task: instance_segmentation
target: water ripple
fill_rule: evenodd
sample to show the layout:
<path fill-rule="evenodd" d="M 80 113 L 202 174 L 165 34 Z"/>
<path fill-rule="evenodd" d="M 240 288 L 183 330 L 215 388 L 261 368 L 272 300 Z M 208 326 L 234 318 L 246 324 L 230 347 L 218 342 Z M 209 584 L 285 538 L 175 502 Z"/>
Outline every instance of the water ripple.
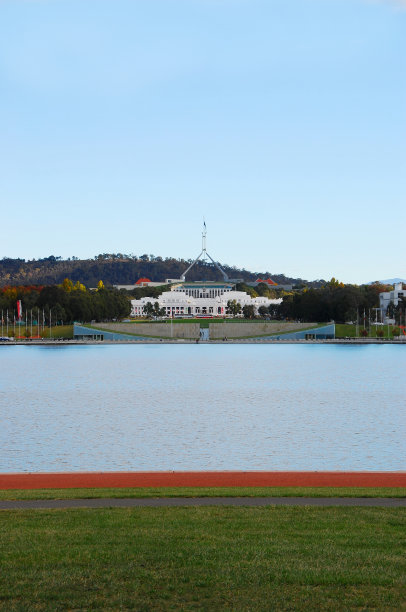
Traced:
<path fill-rule="evenodd" d="M 405 408 L 406 386 L 404 379 L 406 353 L 403 347 L 392 346 L 256 345 L 121 346 L 58 347 L 7 347 L 0 349 L 0 471 L 115 470 L 188 470 L 196 469 L 283 470 L 405 470 Z"/>

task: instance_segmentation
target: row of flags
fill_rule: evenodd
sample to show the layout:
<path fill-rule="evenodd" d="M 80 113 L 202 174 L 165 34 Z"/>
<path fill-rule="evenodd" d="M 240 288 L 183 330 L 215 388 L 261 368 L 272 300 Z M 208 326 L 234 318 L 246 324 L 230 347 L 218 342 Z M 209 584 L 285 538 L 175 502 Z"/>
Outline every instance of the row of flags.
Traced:
<path fill-rule="evenodd" d="M 18 323 L 22 323 L 23 315 L 23 311 L 22 307 L 21 300 L 17 300 L 17 313 L 13 309 L 13 317 L 9 316 L 9 312 L 8 308 L 4 313 L 4 310 L 1 311 L 1 325 L 10 324 L 14 322 L 14 324 Z M 40 310 L 41 309 L 37 308 L 37 318 L 34 323 L 36 325 L 41 325 L 40 316 Z M 42 324 L 45 328 L 45 311 L 46 310 L 42 309 Z M 28 324 L 28 312 L 26 309 L 25 318 L 25 323 Z M 31 317 L 31 321 L 32 323 L 33 313 L 32 308 L 30 311 Z"/>

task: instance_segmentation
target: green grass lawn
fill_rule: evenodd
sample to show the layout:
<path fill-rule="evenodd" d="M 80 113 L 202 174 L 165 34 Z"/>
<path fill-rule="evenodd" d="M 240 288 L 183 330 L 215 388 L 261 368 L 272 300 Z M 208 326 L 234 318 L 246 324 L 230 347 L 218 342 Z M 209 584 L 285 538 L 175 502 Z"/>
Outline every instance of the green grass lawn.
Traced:
<path fill-rule="evenodd" d="M 73 325 L 63 325 L 59 326 L 52 326 L 51 333 L 48 326 L 41 335 L 45 338 L 60 338 L 73 339 Z"/>
<path fill-rule="evenodd" d="M 198 323 L 201 328 L 208 328 L 210 323 L 222 323 L 227 320 L 223 318 L 213 318 L 209 319 L 193 318 L 174 318 L 172 321 L 173 324 L 188 323 Z M 158 320 L 142 318 L 134 320 L 133 323 L 141 324 L 142 323 L 162 323 L 170 325 L 171 323 L 171 319 L 166 318 L 162 320 Z"/>
<path fill-rule="evenodd" d="M 184 323 L 199 323 L 201 328 L 208 328 L 211 323 L 262 323 L 266 320 L 262 318 L 251 319 L 247 319 L 238 317 L 234 318 L 228 318 L 215 317 L 211 318 L 173 318 L 173 324 Z M 152 319 L 147 319 L 143 318 L 132 321 L 134 323 L 163 323 L 170 324 L 172 319 L 165 319 L 160 321 L 156 321 Z M 319 324 L 314 324 L 315 327 Z M 271 322 L 277 322 L 275 321 L 268 321 Z"/>
<path fill-rule="evenodd" d="M 391 497 L 406 497 L 406 488 L 343 487 L 201 487 L 163 487 L 161 488 L 92 488 L 58 489 L 8 490 L 0 490 L 0 500 L 49 499 L 112 498 L 145 498 L 168 497 L 271 497 L 376 497 L 382 498 Z"/>
<path fill-rule="evenodd" d="M 348 324 L 336 324 L 336 338 L 355 337 L 357 336 L 356 331 L 356 325 Z M 388 325 L 380 326 L 371 325 L 369 333 L 369 337 L 375 338 L 377 330 L 382 330 L 384 333 L 384 338 L 394 339 L 391 332 L 392 326 L 389 326 L 389 337 L 388 334 Z M 364 328 L 360 324 L 359 328 L 359 332 Z M 360 334 L 358 332 L 358 337 Z"/>
<path fill-rule="evenodd" d="M 404 509 L 353 508 L 268 507 L 264 508 L 134 508 L 130 509 L 1 511 L 0 548 L 1 561 L 0 584 L 0 609 L 8 612 L 31 610 L 234 610 L 255 611 L 268 610 L 404 610 L 406 606 L 406 513 Z"/>
<path fill-rule="evenodd" d="M 50 335 L 49 327 L 44 328 L 33 325 L 32 328 L 32 335 L 34 338 L 39 336 L 43 338 L 58 338 L 73 339 L 73 325 L 64 325 L 52 326 Z M 31 325 L 26 326 L 16 326 L 15 335 L 16 338 L 23 339 L 29 338 L 31 333 Z M 9 327 L 9 336 L 14 336 L 14 329 Z"/>

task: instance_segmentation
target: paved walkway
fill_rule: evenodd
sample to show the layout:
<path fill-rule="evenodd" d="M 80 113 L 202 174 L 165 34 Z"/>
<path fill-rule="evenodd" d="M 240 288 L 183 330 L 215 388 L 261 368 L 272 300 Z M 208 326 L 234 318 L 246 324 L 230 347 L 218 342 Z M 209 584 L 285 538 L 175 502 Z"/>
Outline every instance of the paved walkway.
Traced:
<path fill-rule="evenodd" d="M 406 507 L 406 498 L 338 498 L 282 497 L 210 497 L 203 498 L 157 498 L 87 499 L 57 500 L 34 500 L 0 501 L 0 510 L 11 509 L 37 509 L 98 508 L 167 507 L 224 506 L 252 507 L 275 506 L 337 506 L 352 507 L 356 506 L 369 507 L 384 507 L 388 508 L 401 507 Z"/>
<path fill-rule="evenodd" d="M 84 488 L 193 487 L 399 487 L 406 488 L 406 472 L 348 472 L 264 471 L 191 471 L 189 472 L 91 472 L 83 473 L 79 472 L 63 473 L 34 473 L 0 474 L 0 489 Z"/>

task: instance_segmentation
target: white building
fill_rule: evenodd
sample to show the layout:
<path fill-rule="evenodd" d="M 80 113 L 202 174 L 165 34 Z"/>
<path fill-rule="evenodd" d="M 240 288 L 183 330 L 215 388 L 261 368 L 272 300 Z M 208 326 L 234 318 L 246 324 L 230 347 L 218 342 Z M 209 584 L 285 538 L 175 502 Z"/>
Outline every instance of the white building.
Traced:
<path fill-rule="evenodd" d="M 233 283 L 199 282 L 177 284 L 169 291 L 164 292 L 157 298 L 145 297 L 138 300 L 131 300 L 132 308 L 132 316 L 144 316 L 144 306 L 149 302 L 153 304 L 158 301 L 160 308 L 165 308 L 166 316 L 222 316 L 226 315 L 228 301 L 236 300 L 242 308 L 246 305 L 253 305 L 257 313 L 260 306 L 268 307 L 272 304 L 280 304 L 283 299 L 271 299 L 264 297 L 251 298 L 246 292 L 235 291 Z"/>
<path fill-rule="evenodd" d="M 395 283 L 393 291 L 388 292 L 384 292 L 380 293 L 379 297 L 380 301 L 380 307 L 382 315 L 385 319 L 385 323 L 393 320 L 386 317 L 387 308 L 391 302 L 395 307 L 398 306 L 400 300 L 404 297 L 406 297 L 406 290 L 403 289 L 403 283 Z"/>
<path fill-rule="evenodd" d="M 164 291 L 158 298 L 146 297 L 136 300 L 131 300 L 132 308 L 132 316 L 143 316 L 145 305 L 149 302 L 153 304 L 157 302 L 161 309 L 165 309 L 166 316 L 218 316 L 222 317 L 226 314 L 228 302 L 234 300 L 243 307 L 247 305 L 252 305 L 257 313 L 260 306 L 268 307 L 272 304 L 280 304 L 283 299 L 271 299 L 264 297 L 253 298 L 245 292 L 235 291 L 235 285 L 218 263 L 208 254 L 206 247 L 206 223 L 202 233 L 202 249 L 199 255 L 189 266 L 179 279 L 167 279 L 167 283 L 172 283 L 170 291 Z M 205 261 L 210 260 L 212 264 L 223 276 L 223 282 L 202 281 L 192 282 L 186 282 L 186 276 L 191 269 L 199 260 Z"/>

